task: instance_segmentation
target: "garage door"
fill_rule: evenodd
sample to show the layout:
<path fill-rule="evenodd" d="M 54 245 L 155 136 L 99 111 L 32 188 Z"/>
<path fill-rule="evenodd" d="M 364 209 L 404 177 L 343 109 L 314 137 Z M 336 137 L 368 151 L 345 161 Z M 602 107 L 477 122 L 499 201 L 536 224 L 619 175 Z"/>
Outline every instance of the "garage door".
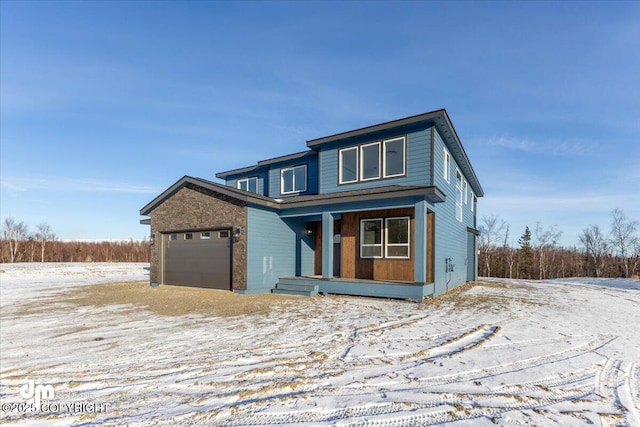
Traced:
<path fill-rule="evenodd" d="M 230 230 L 210 230 L 208 231 L 190 231 L 163 235 L 164 245 L 163 257 L 164 273 L 163 280 L 165 284 L 201 287 L 231 290 L 231 265 Z"/>

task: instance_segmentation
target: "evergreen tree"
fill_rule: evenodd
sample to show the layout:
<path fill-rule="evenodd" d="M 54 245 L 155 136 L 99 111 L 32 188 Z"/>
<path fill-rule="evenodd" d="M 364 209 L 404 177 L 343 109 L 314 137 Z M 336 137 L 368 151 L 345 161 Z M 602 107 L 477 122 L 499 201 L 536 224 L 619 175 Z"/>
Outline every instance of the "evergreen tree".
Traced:
<path fill-rule="evenodd" d="M 518 250 L 519 266 L 519 278 L 527 279 L 531 279 L 531 273 L 533 262 L 533 253 L 531 245 L 531 232 L 528 226 L 526 226 L 524 233 L 519 239 L 518 242 L 520 246 Z"/>

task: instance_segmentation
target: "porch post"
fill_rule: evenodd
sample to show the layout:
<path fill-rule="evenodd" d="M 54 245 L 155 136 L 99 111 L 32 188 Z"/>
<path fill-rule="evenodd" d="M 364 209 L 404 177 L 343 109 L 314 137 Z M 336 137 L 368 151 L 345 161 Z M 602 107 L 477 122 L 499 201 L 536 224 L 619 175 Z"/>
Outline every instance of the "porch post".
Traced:
<path fill-rule="evenodd" d="M 323 212 L 322 215 L 322 279 L 331 279 L 333 276 L 333 260 L 334 218 L 330 212 Z"/>
<path fill-rule="evenodd" d="M 427 243 L 427 228 L 426 224 L 427 214 L 427 203 L 424 199 L 415 203 L 414 208 L 414 278 L 414 282 L 419 283 L 426 283 L 426 265 Z"/>

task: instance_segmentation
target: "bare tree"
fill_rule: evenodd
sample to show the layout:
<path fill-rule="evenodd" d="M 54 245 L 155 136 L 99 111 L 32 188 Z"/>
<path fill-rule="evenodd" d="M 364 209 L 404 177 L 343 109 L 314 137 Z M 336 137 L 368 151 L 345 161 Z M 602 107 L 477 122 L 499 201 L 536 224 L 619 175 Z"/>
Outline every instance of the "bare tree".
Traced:
<path fill-rule="evenodd" d="M 16 262 L 19 256 L 19 244 L 26 239 L 28 232 L 27 226 L 22 222 L 17 223 L 12 217 L 6 217 L 4 223 L 4 228 L 3 232 L 5 241 L 6 239 L 9 243 L 10 261 L 12 263 Z"/>
<path fill-rule="evenodd" d="M 615 248 L 618 254 L 622 258 L 624 269 L 624 277 L 629 277 L 629 257 L 634 249 L 634 245 L 638 239 L 636 232 L 638 228 L 638 221 L 633 221 L 627 218 L 623 211 L 617 207 L 611 213 L 611 241 L 613 248 Z"/>
<path fill-rule="evenodd" d="M 591 225 L 584 229 L 580 235 L 579 238 L 583 246 L 588 257 L 593 261 L 596 277 L 601 277 L 603 271 L 605 266 L 606 256 L 609 250 L 609 246 L 607 241 L 607 237 L 601 232 L 598 225 Z"/>
<path fill-rule="evenodd" d="M 634 242 L 634 252 L 632 256 L 632 269 L 633 275 L 637 275 L 638 273 L 638 267 L 640 264 L 640 238 Z"/>
<path fill-rule="evenodd" d="M 494 214 L 487 216 L 483 216 L 482 220 L 483 224 L 479 228 L 481 233 L 480 250 L 484 255 L 485 265 L 486 269 L 485 271 L 487 276 L 491 276 L 491 258 L 492 250 L 501 239 L 501 236 L 506 225 L 504 220 L 500 220 L 498 216 Z"/>
<path fill-rule="evenodd" d="M 507 246 L 506 248 L 505 246 L 506 256 L 506 260 L 509 270 L 508 276 L 510 279 L 513 278 L 513 268 L 517 258 L 517 251 L 514 247 Z"/>
<path fill-rule="evenodd" d="M 539 264 L 539 279 L 542 280 L 545 278 L 548 267 L 547 260 L 548 255 L 556 245 L 562 233 L 561 231 L 557 230 L 555 226 L 551 226 L 545 229 L 542 228 L 541 223 L 537 221 L 535 230 L 536 248 L 538 250 Z"/>
<path fill-rule="evenodd" d="M 41 262 L 44 262 L 45 258 L 45 251 L 47 242 L 52 241 L 56 239 L 56 235 L 52 231 L 48 223 L 42 223 L 38 224 L 36 235 L 35 233 L 36 238 L 40 243 L 41 258 Z"/>

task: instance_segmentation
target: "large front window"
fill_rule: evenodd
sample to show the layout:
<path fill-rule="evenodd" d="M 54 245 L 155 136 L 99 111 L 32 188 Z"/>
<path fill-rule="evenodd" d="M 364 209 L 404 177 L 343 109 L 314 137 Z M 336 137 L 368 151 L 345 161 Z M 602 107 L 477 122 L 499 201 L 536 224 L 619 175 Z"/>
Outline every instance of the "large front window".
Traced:
<path fill-rule="evenodd" d="M 367 258 L 410 259 L 410 217 L 395 217 L 383 219 L 379 218 L 371 219 L 362 219 L 360 223 L 360 258 Z"/>
<path fill-rule="evenodd" d="M 365 219 L 367 220 L 361 220 L 360 257 L 363 258 L 382 258 L 382 229 L 383 219 Z"/>
<path fill-rule="evenodd" d="M 386 225 L 385 229 L 386 235 L 386 244 L 385 253 L 387 258 L 401 258 L 406 259 L 410 257 L 409 238 L 410 221 L 408 217 L 401 217 L 399 218 L 387 218 L 385 221 Z"/>
<path fill-rule="evenodd" d="M 281 170 L 281 194 L 297 193 L 306 191 L 307 169 L 306 164 L 289 168 L 285 168 Z"/>

